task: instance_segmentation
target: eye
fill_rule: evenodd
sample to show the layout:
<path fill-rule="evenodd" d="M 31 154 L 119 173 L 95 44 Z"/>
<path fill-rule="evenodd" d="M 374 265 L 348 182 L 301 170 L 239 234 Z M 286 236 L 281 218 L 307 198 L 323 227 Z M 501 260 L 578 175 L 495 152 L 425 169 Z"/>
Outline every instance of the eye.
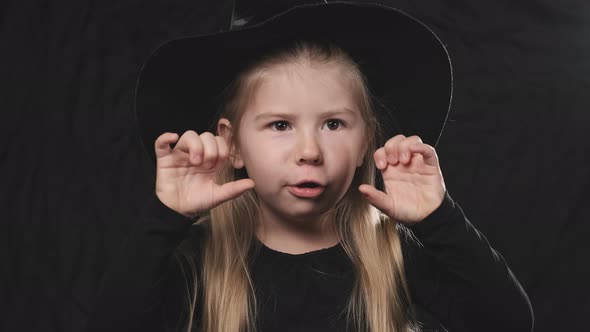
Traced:
<path fill-rule="evenodd" d="M 326 123 L 327 128 L 330 130 L 336 130 L 342 126 L 343 126 L 343 122 L 341 120 L 337 119 L 329 119 Z"/>
<path fill-rule="evenodd" d="M 277 121 L 270 123 L 270 125 L 269 125 L 273 130 L 280 131 L 285 131 L 288 127 L 289 125 L 287 121 Z"/>

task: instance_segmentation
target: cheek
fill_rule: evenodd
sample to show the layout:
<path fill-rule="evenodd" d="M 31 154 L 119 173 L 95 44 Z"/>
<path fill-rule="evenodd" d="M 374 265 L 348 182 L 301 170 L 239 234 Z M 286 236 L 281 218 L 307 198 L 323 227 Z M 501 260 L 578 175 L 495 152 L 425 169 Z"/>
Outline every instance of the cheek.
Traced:
<path fill-rule="evenodd" d="M 341 175 L 353 173 L 356 170 L 359 158 L 362 158 L 362 147 L 359 147 L 359 144 L 354 144 L 353 140 L 343 139 L 338 140 L 326 145 L 325 154 L 326 160 L 332 167 L 335 171 Z"/>
<path fill-rule="evenodd" d="M 282 165 L 283 163 L 284 149 L 280 149 L 269 140 L 250 140 L 244 147 L 242 151 L 242 157 L 246 168 L 251 178 L 257 178 L 262 180 L 269 175 L 275 175 L 280 172 L 280 168 L 276 165 Z"/>
<path fill-rule="evenodd" d="M 365 144 L 365 139 L 361 133 L 355 131 L 340 135 L 335 135 L 326 139 L 326 147 L 329 148 L 325 151 L 333 151 L 337 153 L 335 154 L 341 155 L 343 159 L 357 161 L 358 159 L 363 157 L 363 148 Z"/>

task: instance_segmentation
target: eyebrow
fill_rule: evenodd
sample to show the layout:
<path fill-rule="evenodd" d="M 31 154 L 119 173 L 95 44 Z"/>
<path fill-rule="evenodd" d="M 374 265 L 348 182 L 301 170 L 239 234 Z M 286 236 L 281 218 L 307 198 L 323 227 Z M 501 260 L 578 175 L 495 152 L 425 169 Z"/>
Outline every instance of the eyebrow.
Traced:
<path fill-rule="evenodd" d="M 254 120 L 257 121 L 260 119 L 271 117 L 277 117 L 286 118 L 290 119 L 295 117 L 295 113 L 268 112 L 263 112 L 255 116 Z M 350 109 L 345 107 L 346 108 L 341 108 L 337 109 L 329 110 L 319 113 L 319 115 L 326 117 L 338 115 L 348 114 L 357 117 L 357 113 Z"/>

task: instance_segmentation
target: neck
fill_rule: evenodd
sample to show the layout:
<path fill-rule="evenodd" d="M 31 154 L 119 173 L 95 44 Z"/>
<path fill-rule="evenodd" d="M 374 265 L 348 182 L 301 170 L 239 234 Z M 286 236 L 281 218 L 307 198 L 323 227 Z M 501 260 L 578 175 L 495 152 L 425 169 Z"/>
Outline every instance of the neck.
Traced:
<path fill-rule="evenodd" d="M 335 229 L 335 224 L 333 218 L 329 218 L 323 222 L 321 218 L 317 218 L 310 220 L 286 220 L 265 212 L 260 215 L 259 226 L 256 232 L 257 238 L 268 247 L 274 250 L 291 254 L 300 254 L 308 252 L 331 247 L 337 244 L 340 240 Z"/>

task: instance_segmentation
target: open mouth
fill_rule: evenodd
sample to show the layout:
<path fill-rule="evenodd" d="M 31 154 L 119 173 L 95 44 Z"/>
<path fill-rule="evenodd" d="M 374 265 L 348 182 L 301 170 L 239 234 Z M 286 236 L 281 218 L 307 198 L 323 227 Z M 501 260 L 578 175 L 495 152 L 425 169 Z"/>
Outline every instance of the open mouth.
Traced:
<path fill-rule="evenodd" d="M 300 188 L 315 188 L 320 187 L 320 184 L 313 182 L 305 182 L 295 185 Z"/>
<path fill-rule="evenodd" d="M 312 198 L 320 196 L 324 191 L 325 187 L 319 183 L 315 182 L 309 182 L 305 181 L 307 182 L 302 182 L 295 185 L 289 186 L 289 191 L 294 195 L 301 198 Z"/>

